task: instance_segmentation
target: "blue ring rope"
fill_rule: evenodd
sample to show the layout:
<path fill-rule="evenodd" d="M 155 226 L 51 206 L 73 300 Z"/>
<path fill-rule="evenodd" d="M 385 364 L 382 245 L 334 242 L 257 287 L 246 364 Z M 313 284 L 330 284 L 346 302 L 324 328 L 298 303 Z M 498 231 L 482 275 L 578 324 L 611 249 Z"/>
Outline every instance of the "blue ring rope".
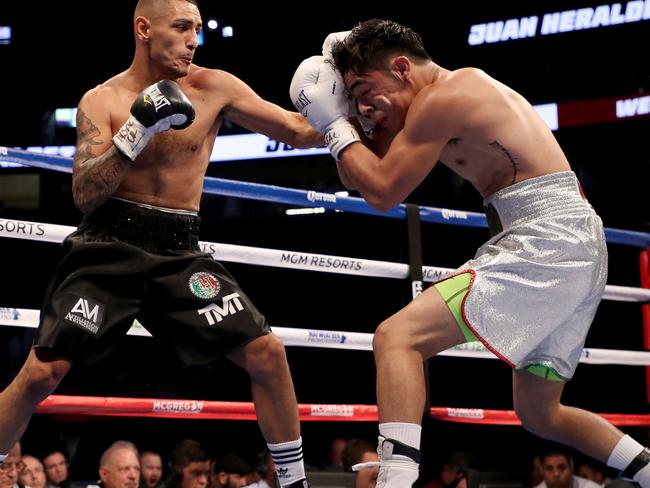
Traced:
<path fill-rule="evenodd" d="M 366 203 L 362 198 L 340 196 L 329 193 L 301 190 L 262 184 L 236 181 L 206 176 L 204 184 L 204 192 L 212 194 L 308 207 L 316 206 L 334 210 L 341 210 L 356 213 L 401 219 L 406 219 L 406 208 L 403 203 L 386 212 L 379 212 Z M 59 156 L 30 152 L 18 149 L 0 147 L 0 161 L 12 162 L 45 169 L 72 173 L 72 159 Z M 429 207 L 420 207 L 420 217 L 423 222 L 474 227 L 487 227 L 486 215 L 479 213 Z M 605 228 L 606 241 L 610 243 L 628 245 L 644 248 L 650 247 L 650 233 Z"/>

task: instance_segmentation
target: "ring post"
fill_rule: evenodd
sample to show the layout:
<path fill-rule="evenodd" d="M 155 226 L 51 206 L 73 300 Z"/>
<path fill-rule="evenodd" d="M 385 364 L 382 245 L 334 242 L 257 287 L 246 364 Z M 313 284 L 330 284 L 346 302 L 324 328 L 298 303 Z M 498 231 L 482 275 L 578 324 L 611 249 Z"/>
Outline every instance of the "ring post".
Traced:
<path fill-rule="evenodd" d="M 640 273 L 640 284 L 642 288 L 650 288 L 650 247 L 641 250 L 639 257 Z M 650 303 L 646 303 L 642 305 L 642 322 L 643 326 L 644 350 L 650 350 Z M 649 404 L 650 402 L 650 366 L 646 366 L 646 397 Z"/>

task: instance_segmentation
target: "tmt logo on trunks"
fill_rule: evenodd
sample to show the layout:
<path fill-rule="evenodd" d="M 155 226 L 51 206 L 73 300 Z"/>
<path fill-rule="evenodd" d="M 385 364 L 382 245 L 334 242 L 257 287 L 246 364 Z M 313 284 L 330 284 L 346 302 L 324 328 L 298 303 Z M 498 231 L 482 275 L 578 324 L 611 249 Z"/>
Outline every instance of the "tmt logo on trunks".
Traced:
<path fill-rule="evenodd" d="M 188 282 L 190 291 L 196 296 L 205 300 L 209 300 L 217 296 L 221 289 L 221 285 L 217 279 L 213 274 L 205 272 L 198 272 L 193 274 L 192 274 Z"/>
<path fill-rule="evenodd" d="M 84 298 L 80 297 L 70 311 L 66 315 L 64 319 L 96 335 L 102 322 L 104 313 L 104 306 Z"/>
<path fill-rule="evenodd" d="M 240 295 L 237 293 L 233 293 L 222 298 L 222 306 L 213 303 L 197 311 L 198 315 L 203 315 L 207 320 L 209 325 L 213 325 L 222 321 L 224 317 L 231 316 L 244 309 L 244 307 L 240 299 Z"/>

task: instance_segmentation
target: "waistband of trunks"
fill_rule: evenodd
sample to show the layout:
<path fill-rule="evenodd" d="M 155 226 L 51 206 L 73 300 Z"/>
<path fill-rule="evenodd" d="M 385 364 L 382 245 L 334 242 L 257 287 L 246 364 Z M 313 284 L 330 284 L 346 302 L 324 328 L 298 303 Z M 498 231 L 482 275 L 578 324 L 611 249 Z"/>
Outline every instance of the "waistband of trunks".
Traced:
<path fill-rule="evenodd" d="M 483 200 L 489 227 L 492 235 L 511 227 L 541 218 L 547 218 L 559 215 L 568 215 L 575 212 L 583 212 L 591 207 L 584 197 L 579 183 L 573 171 L 564 171 L 532 178 L 516 183 L 494 193 Z"/>
<path fill-rule="evenodd" d="M 140 205 L 136 202 L 131 202 L 126 200 L 111 198 L 95 210 L 83 217 L 80 227 L 83 231 L 115 239 L 138 246 L 149 252 L 156 252 L 168 250 L 197 250 L 198 246 L 201 218 L 196 214 L 146 205 Z"/>

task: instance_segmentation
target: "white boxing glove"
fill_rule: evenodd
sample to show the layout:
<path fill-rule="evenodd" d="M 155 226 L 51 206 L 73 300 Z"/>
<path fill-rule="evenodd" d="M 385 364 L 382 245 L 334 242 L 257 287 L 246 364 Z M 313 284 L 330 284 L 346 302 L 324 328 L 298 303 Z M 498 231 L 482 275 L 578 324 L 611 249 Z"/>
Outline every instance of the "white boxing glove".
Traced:
<path fill-rule="evenodd" d="M 322 49 L 322 55 L 327 59 L 332 59 L 332 48 L 335 42 L 339 41 L 343 41 L 351 31 L 342 31 L 338 32 L 331 33 L 327 36 L 323 44 Z"/>
<path fill-rule="evenodd" d="M 294 74 L 290 87 L 290 97 L 296 108 L 324 137 L 331 153 L 338 161 L 340 151 L 352 143 L 360 140 L 359 134 L 347 118 L 349 107 L 342 78 L 322 56 L 312 56 L 301 63 Z"/>
<path fill-rule="evenodd" d="M 362 127 L 365 134 L 369 136 L 375 131 L 375 123 L 370 119 L 362 115 L 358 110 L 357 101 L 353 99 L 349 100 L 348 118 L 356 118 Z M 322 54 L 325 59 L 332 59 L 332 48 L 335 43 L 344 40 L 349 35 L 351 31 L 342 31 L 340 32 L 329 33 L 325 40 L 322 47 Z"/>

